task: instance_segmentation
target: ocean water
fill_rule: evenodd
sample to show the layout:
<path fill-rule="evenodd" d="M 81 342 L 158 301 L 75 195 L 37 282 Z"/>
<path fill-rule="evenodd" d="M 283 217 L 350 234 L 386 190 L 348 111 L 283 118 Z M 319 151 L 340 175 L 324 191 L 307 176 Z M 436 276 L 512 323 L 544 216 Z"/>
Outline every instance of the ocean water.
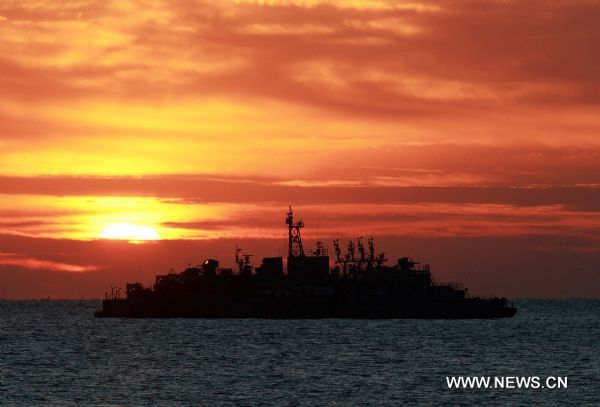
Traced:
<path fill-rule="evenodd" d="M 317 320 L 284 321 L 264 320 L 147 320 L 93 319 L 92 314 L 101 304 L 97 301 L 42 301 L 0 302 L 0 405 L 302 405 L 600 405 L 600 300 L 523 300 L 515 302 L 519 313 L 513 319 L 460 321 L 428 320 Z M 445 376 L 539 376 L 543 382 L 547 376 L 568 376 L 568 387 L 559 389 L 448 389 Z"/>

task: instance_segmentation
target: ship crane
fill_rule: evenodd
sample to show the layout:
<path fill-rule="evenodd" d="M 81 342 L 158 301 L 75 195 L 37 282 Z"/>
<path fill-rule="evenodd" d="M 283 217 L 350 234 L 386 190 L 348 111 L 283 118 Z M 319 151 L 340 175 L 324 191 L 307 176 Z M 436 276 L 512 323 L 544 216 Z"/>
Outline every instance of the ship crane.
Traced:
<path fill-rule="evenodd" d="M 342 274 L 345 278 L 347 269 L 347 265 L 349 258 L 349 254 L 348 256 L 347 254 L 345 258 L 342 258 L 340 245 L 339 244 L 339 239 L 335 239 L 334 241 L 333 239 L 334 248 L 336 256 L 336 263 L 338 267 L 338 270 L 341 263 L 342 267 Z"/>
<path fill-rule="evenodd" d="M 354 241 L 349 239 L 347 248 L 348 252 L 346 258 L 352 261 L 353 262 L 355 262 L 355 248 Z"/>
<path fill-rule="evenodd" d="M 360 257 L 360 261 L 362 262 L 366 261 L 365 260 L 366 255 L 364 246 L 362 242 L 363 237 L 362 236 L 357 238 L 357 247 Z"/>
<path fill-rule="evenodd" d="M 335 239 L 333 242 L 336 256 L 336 262 L 338 263 L 342 262 L 341 257 L 341 250 L 339 244 L 339 239 Z"/>
<path fill-rule="evenodd" d="M 356 273 L 357 271 L 356 262 L 356 258 L 355 245 L 353 240 L 349 240 L 348 243 L 347 247 L 346 262 L 351 263 L 351 265 L 348 271 L 352 274 Z"/>
<path fill-rule="evenodd" d="M 368 241 L 368 248 L 369 250 L 367 267 L 369 271 L 375 268 L 376 268 L 374 242 L 372 237 L 371 237 L 367 239 Z"/>
<path fill-rule="evenodd" d="M 358 267 L 359 271 L 360 271 L 364 270 L 366 262 L 366 253 L 364 245 L 362 241 L 363 237 L 361 236 L 357 238 L 357 249 L 359 254 Z"/>

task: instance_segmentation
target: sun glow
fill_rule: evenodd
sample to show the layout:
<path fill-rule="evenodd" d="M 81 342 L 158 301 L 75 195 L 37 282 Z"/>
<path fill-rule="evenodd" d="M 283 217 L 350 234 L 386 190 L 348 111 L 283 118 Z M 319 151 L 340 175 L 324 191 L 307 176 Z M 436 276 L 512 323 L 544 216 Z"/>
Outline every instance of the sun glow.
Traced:
<path fill-rule="evenodd" d="M 106 226 L 103 230 L 100 236 L 101 238 L 110 239 L 117 239 L 135 241 L 142 241 L 159 240 L 160 238 L 157 232 L 151 226 L 143 226 L 130 223 L 123 223 L 116 223 Z"/>

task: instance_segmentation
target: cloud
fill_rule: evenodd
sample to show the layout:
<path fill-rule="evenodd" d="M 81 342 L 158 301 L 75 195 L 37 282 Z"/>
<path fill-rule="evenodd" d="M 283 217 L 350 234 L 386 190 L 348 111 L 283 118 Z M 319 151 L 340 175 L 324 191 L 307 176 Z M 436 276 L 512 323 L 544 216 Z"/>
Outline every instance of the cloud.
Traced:
<path fill-rule="evenodd" d="M 317 171 L 332 171 L 355 159 L 354 167 L 395 166 L 394 152 L 414 168 L 436 170 L 425 173 L 381 178 L 379 182 L 391 184 L 492 184 L 515 164 L 521 169 L 512 183 L 548 183 L 555 175 L 563 183 L 591 183 L 600 132 L 596 43 L 600 40 L 596 25 L 597 7 L 590 1 L 559 1 L 541 4 L 533 1 L 480 3 L 463 0 L 430 3 L 385 1 L 179 2 L 112 2 L 84 1 L 67 4 L 51 2 L 3 2 L 0 13 L 4 18 L 0 35 L 0 94 L 1 174 L 14 175 L 66 174 L 89 175 L 145 175 L 171 173 L 234 174 L 281 174 L 286 180 L 316 178 Z M 493 159 L 496 152 L 512 164 L 499 164 L 494 174 L 483 158 Z M 540 151 L 543 156 L 539 171 L 526 154 Z M 583 159 L 564 162 L 561 147 Z M 557 157 L 561 170 L 550 168 L 550 155 Z M 469 162 L 480 171 L 469 171 Z"/>
<path fill-rule="evenodd" d="M 594 209 L 600 181 L 600 149 L 592 146 L 576 146 L 570 147 L 525 145 L 517 146 L 462 145 L 438 143 L 431 144 L 368 146 L 341 152 L 327 149 L 314 154 L 302 153 L 311 167 L 299 169 L 294 162 L 278 172 L 275 166 L 269 166 L 267 157 L 259 167 L 247 166 L 236 175 L 225 173 L 203 174 L 159 174 L 132 177 L 128 176 L 0 176 L 0 191 L 6 194 L 69 196 L 100 195 L 127 196 L 151 196 L 164 199 L 175 198 L 193 199 L 197 202 L 291 202 L 345 202 L 359 203 L 376 202 L 475 202 L 526 204 L 562 204 Z M 288 161 L 284 153 L 275 159 Z M 154 158 L 160 161 L 164 157 L 158 153 Z M 204 157 L 200 160 L 206 162 L 214 157 Z M 187 168 L 183 162 L 179 168 Z"/>
<path fill-rule="evenodd" d="M 24 257 L 20 254 L 0 252 L 0 266 L 15 266 L 24 268 L 38 270 L 36 269 L 64 272 L 79 273 L 93 271 L 99 269 L 95 266 L 70 264 L 28 257 Z"/>
<path fill-rule="evenodd" d="M 26 236 L 94 240 L 102 238 L 102 231 L 111 225 L 126 222 L 140 227 L 151 228 L 163 239 L 178 240 L 182 239 L 203 240 L 241 237 L 271 239 L 280 237 L 285 233 L 282 217 L 290 201 L 312 228 L 308 233 L 329 237 L 339 234 L 364 234 L 398 236 L 503 236 L 530 235 L 577 236 L 598 240 L 598 187 L 551 188 L 429 187 L 298 187 L 280 186 L 194 180 L 183 183 L 175 178 L 155 180 L 146 180 L 137 185 L 128 184 L 139 192 L 146 189 L 148 196 L 81 195 L 58 196 L 44 195 L 8 195 L 12 198 L 0 204 L 0 214 L 12 216 L 11 221 L 0 225 L 2 233 Z M 161 198 L 155 197 L 159 187 L 170 194 Z M 40 207 L 57 208 L 45 215 L 39 212 Z M 20 209 L 19 214 L 12 211 L 16 204 Z M 66 186 L 68 180 L 61 179 Z"/>
<path fill-rule="evenodd" d="M 474 110 L 478 105 L 495 106 L 501 101 L 527 105 L 576 102 L 597 105 L 598 74 L 594 68 L 600 62 L 594 47 L 600 38 L 596 25 L 597 7 L 593 1 L 559 1 L 544 5 L 534 1 L 481 3 L 464 0 L 439 2 L 433 7 L 419 3 L 383 2 L 343 2 L 275 2 L 265 5 L 258 2 L 135 2 L 124 5 L 119 2 L 84 2 L 71 6 L 51 4 L 35 6 L 13 1 L 3 5 L 3 55 L 10 56 L 3 68 L 14 73 L 4 84 L 11 84 L 13 97 L 61 97 L 68 95 L 88 98 L 92 90 L 96 96 L 139 97 L 213 93 L 256 98 L 267 97 L 338 110 L 395 115 L 415 111 L 431 112 Z"/>

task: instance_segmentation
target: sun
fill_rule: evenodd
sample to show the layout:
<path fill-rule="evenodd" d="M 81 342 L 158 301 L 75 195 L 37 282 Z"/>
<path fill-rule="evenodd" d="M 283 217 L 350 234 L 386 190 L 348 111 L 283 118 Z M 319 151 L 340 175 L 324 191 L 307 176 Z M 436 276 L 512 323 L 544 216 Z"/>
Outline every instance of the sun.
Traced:
<path fill-rule="evenodd" d="M 111 224 L 105 227 L 100 235 L 101 238 L 110 239 L 117 239 L 133 241 L 145 241 L 160 240 L 160 237 L 153 227 L 133 224 L 131 223 L 121 222 Z"/>

